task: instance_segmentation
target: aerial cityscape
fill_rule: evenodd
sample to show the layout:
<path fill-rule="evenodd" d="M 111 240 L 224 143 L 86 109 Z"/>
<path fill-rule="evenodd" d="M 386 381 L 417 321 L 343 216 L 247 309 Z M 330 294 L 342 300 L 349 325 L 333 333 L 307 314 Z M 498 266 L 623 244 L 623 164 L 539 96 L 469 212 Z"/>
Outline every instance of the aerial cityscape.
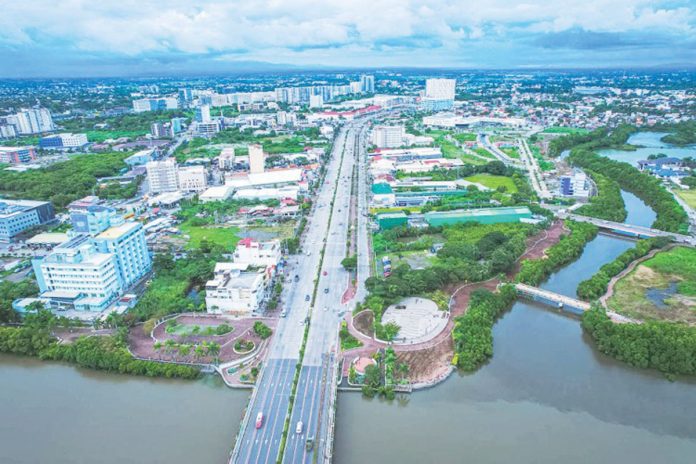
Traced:
<path fill-rule="evenodd" d="M 261 2 L 50 2 L 41 0 L 2 6 L 0 38 L 0 463 L 108 463 L 692 463 L 696 460 L 696 118 L 696 7 L 690 0 L 492 1 Z"/>

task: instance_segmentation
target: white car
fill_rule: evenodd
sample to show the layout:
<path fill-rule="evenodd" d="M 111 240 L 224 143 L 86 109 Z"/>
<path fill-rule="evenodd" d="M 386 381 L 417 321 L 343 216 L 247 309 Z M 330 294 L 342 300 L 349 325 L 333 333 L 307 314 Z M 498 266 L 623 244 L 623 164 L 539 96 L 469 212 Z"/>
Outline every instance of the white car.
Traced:
<path fill-rule="evenodd" d="M 303 430 L 303 423 L 302 421 L 298 421 L 296 427 L 296 434 L 301 434 Z"/>

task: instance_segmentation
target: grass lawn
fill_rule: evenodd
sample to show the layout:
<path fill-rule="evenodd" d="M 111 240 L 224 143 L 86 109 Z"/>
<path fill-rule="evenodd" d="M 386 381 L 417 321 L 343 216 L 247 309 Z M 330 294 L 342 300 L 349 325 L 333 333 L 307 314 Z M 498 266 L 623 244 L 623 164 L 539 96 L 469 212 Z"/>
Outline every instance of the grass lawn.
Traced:
<path fill-rule="evenodd" d="M 520 159 L 520 156 L 518 148 L 514 147 L 507 147 L 505 148 L 501 148 L 501 150 L 511 158 L 516 159 Z"/>
<path fill-rule="evenodd" d="M 589 132 L 589 130 L 583 128 L 561 127 L 557 126 L 553 126 L 546 129 L 541 133 L 554 134 L 585 134 Z"/>
<path fill-rule="evenodd" d="M 473 222 L 461 224 L 453 227 L 448 227 L 442 232 L 447 241 L 455 241 L 474 244 L 486 235 L 492 232 L 501 232 L 509 236 L 519 233 L 523 233 L 532 227 L 530 224 L 516 223 L 482 224 Z"/>
<path fill-rule="evenodd" d="M 274 226 L 257 226 L 251 227 L 244 229 L 247 231 L 257 231 L 263 233 L 270 234 L 274 234 L 277 238 L 281 240 L 285 239 L 290 238 L 294 235 L 294 230 L 296 225 L 296 221 L 290 221 Z"/>
<path fill-rule="evenodd" d="M 696 190 L 693 189 L 689 190 L 675 189 L 675 193 L 687 203 L 691 207 L 696 209 Z"/>
<path fill-rule="evenodd" d="M 473 141 L 476 141 L 477 137 L 476 134 L 472 133 L 460 133 L 452 135 L 454 138 L 461 143 Z"/>
<path fill-rule="evenodd" d="M 481 184 L 494 190 L 501 186 L 506 187 L 508 193 L 513 193 L 517 192 L 517 188 L 512 178 L 504 176 L 500 176 L 488 174 L 477 174 L 475 175 L 464 178 L 464 180 Z"/>
<path fill-rule="evenodd" d="M 619 313 L 639 319 L 672 321 L 696 324 L 696 250 L 684 247 L 678 247 L 666 252 L 659 253 L 652 258 L 644 262 L 628 275 L 616 283 L 613 296 L 608 301 L 609 307 Z"/>
<path fill-rule="evenodd" d="M 493 154 L 484 148 L 482 147 L 476 147 L 471 150 L 473 151 L 479 155 L 488 158 L 493 159 L 495 158 Z"/>
<path fill-rule="evenodd" d="M 234 227 L 204 226 L 192 226 L 186 222 L 180 225 L 181 232 L 190 237 L 187 247 L 189 249 L 195 249 L 200 247 L 202 241 L 206 241 L 223 246 L 228 251 L 233 251 L 239 239 L 238 234 L 240 228 Z"/>

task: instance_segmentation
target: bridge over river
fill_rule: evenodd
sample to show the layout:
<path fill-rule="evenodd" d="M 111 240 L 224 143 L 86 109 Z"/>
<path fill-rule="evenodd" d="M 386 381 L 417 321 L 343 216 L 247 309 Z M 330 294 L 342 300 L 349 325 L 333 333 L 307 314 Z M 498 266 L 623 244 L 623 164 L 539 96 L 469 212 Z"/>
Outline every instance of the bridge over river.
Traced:
<path fill-rule="evenodd" d="M 689 235 L 674 233 L 651 228 L 610 221 L 579 215 L 573 214 L 566 212 L 558 212 L 557 216 L 563 219 L 568 219 L 580 222 L 591 223 L 602 229 L 624 236 L 636 238 L 649 238 L 661 236 L 672 238 L 675 242 L 691 246 L 696 246 L 696 238 Z"/>

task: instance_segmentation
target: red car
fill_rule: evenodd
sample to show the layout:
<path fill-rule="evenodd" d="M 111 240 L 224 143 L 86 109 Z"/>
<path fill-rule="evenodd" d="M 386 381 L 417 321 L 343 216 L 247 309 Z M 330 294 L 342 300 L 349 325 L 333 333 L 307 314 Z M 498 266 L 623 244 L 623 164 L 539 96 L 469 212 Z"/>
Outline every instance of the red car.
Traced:
<path fill-rule="evenodd" d="M 263 413 L 261 412 L 260 411 L 257 415 L 256 419 L 255 426 L 256 429 L 260 429 L 263 424 Z"/>
<path fill-rule="evenodd" d="M 326 276 L 328 274 L 327 271 L 323 271 L 323 275 Z"/>

